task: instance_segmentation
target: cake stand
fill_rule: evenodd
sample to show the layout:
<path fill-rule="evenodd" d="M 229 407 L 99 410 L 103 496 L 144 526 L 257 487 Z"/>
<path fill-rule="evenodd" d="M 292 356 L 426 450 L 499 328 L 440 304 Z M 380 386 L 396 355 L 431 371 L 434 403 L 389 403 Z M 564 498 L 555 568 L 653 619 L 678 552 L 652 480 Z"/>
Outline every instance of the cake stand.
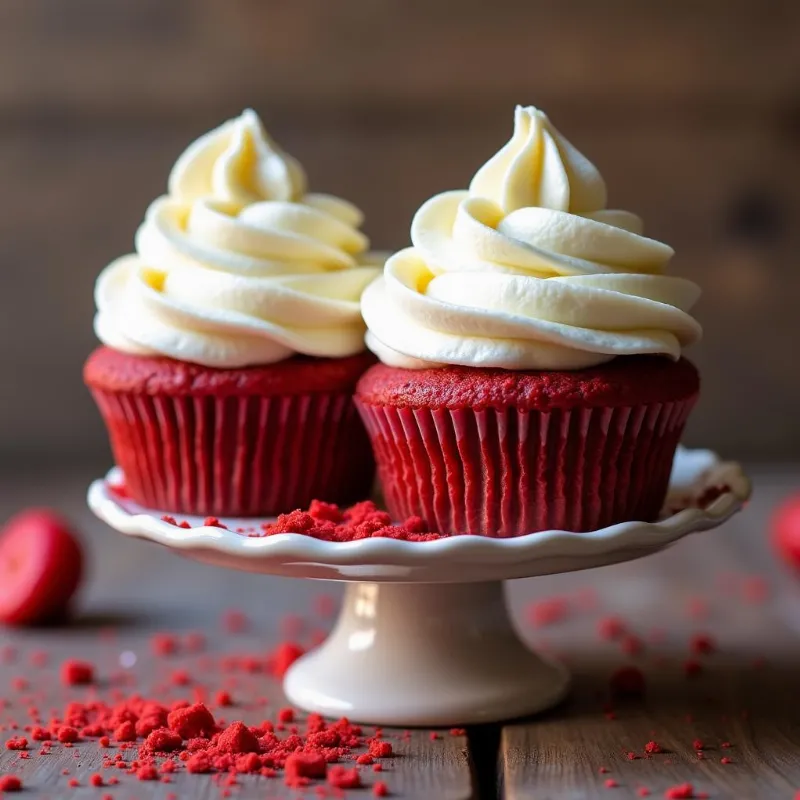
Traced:
<path fill-rule="evenodd" d="M 563 667 L 528 649 L 516 632 L 505 603 L 503 581 L 592 568 L 634 559 L 662 550 L 688 534 L 717 527 L 742 508 L 750 494 L 750 482 L 738 464 L 721 460 L 711 451 L 678 449 L 665 510 L 658 523 L 628 522 L 581 534 L 552 530 L 507 540 L 464 536 L 419 543 L 377 538 L 345 543 L 324 542 L 295 533 L 251 538 L 234 530 L 255 525 L 253 520 L 222 519 L 229 529 L 203 526 L 202 518 L 185 518 L 193 526 L 187 530 L 162 520 L 163 512 L 144 509 L 124 496 L 122 473 L 116 469 L 90 486 L 87 502 L 94 513 L 118 532 L 156 542 L 189 557 L 215 565 L 264 574 L 348 582 L 342 610 L 330 638 L 295 663 L 285 677 L 285 695 L 297 706 L 329 716 L 345 716 L 363 723 L 402 726 L 446 726 L 498 721 L 541 711 L 561 701 L 569 687 L 569 675 Z"/>

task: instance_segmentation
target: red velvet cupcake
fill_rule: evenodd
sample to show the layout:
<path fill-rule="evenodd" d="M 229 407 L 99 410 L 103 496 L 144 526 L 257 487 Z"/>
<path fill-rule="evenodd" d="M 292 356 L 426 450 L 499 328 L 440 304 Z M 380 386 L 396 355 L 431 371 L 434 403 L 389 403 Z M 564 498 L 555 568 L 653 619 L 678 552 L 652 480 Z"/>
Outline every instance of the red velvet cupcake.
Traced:
<path fill-rule="evenodd" d="M 517 108 L 513 138 L 475 174 L 468 191 L 445 192 L 428 200 L 415 215 L 411 229 L 412 246 L 387 260 L 383 277 L 367 288 L 362 299 L 368 345 L 384 364 L 372 368 L 359 383 L 356 399 L 372 440 L 387 503 L 394 518 L 420 515 L 429 527 L 445 533 L 509 537 L 555 528 L 579 532 L 627 520 L 654 520 L 664 501 L 675 450 L 700 386 L 697 371 L 680 353 L 700 336 L 700 327 L 688 312 L 700 294 L 693 282 L 662 274 L 674 251 L 643 234 L 641 220 L 630 212 L 606 209 L 606 188 L 597 170 L 555 128 L 541 110 Z"/>
<path fill-rule="evenodd" d="M 213 370 L 168 359 L 132 356 L 101 346 L 85 364 L 84 377 L 106 422 L 116 463 L 123 470 L 129 495 L 147 507 L 191 514 L 238 517 L 272 515 L 307 506 L 314 497 L 337 497 L 343 502 L 354 502 L 370 495 L 374 465 L 367 435 L 351 400 L 356 381 L 374 359 L 368 354 L 324 361 L 299 356 L 271 366 L 225 370 Z"/>
<path fill-rule="evenodd" d="M 458 367 L 410 371 L 381 365 L 371 369 L 358 383 L 358 402 L 377 457 L 380 478 L 391 515 L 400 520 L 418 514 L 436 531 L 506 537 L 550 529 L 587 531 L 629 519 L 655 520 L 666 494 L 673 455 L 699 389 L 699 374 L 687 359 L 673 362 L 655 357 L 633 357 L 577 372 L 516 372 Z"/>
<path fill-rule="evenodd" d="M 114 261 L 97 281 L 95 331 L 104 345 L 87 360 L 84 376 L 107 425 L 114 454 L 132 498 L 145 506 L 171 512 L 220 516 L 269 516 L 307 506 L 316 497 L 343 504 L 368 497 L 375 468 L 365 432 L 351 399 L 357 379 L 374 359 L 365 349 L 359 297 L 378 272 L 360 228 L 361 213 L 349 203 L 331 196 L 307 193 L 302 167 L 271 140 L 255 114 L 249 111 L 197 140 L 178 160 L 169 178 L 169 193 L 152 204 L 136 237 L 136 253 Z"/>

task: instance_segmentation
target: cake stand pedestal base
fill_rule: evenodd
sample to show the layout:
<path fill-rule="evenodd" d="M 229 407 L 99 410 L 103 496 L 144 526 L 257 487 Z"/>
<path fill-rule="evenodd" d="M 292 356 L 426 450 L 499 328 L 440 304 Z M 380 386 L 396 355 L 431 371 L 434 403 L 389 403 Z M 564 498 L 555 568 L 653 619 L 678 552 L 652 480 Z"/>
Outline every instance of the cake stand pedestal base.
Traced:
<path fill-rule="evenodd" d="M 293 664 L 285 679 L 285 691 L 290 701 L 300 707 L 334 717 L 345 716 L 361 723 L 398 726 L 453 726 L 509 719 L 541 711 L 558 703 L 566 695 L 570 681 L 566 669 L 531 652 L 519 638 L 507 611 L 502 582 L 461 584 L 350 583 L 347 587 L 343 607 L 333 632 L 321 646 Z"/>

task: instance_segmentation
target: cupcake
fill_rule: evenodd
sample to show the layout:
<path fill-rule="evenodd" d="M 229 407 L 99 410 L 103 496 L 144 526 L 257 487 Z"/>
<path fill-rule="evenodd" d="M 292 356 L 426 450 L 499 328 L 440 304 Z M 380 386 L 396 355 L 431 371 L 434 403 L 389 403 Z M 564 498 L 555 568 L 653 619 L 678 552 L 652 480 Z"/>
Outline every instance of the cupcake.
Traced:
<path fill-rule="evenodd" d="M 351 204 L 331 195 L 307 193 L 304 169 L 269 137 L 256 114 L 249 110 L 196 140 L 178 159 L 170 175 L 167 194 L 152 203 L 135 238 L 135 252 L 111 263 L 97 279 L 95 332 L 103 344 L 87 361 L 83 374 L 107 426 L 116 463 L 123 469 L 128 494 L 144 506 L 173 512 L 220 516 L 268 516 L 307 505 L 316 497 L 343 504 L 369 495 L 374 469 L 369 442 L 351 398 L 357 379 L 375 359 L 366 349 L 359 301 L 366 286 L 379 274 L 379 263 L 360 227 L 363 214 Z"/>
<path fill-rule="evenodd" d="M 558 132 L 544 113 L 534 107 L 517 107 L 512 139 L 475 174 L 467 191 L 444 192 L 425 202 L 410 226 L 412 245 L 388 259 L 383 276 L 366 290 L 362 299 L 368 345 L 382 363 L 369 369 L 357 386 L 357 404 L 369 431 L 389 511 L 397 519 L 419 514 L 430 528 L 446 533 L 509 537 L 550 529 L 585 531 L 627 520 L 654 520 L 658 515 L 666 494 L 674 452 L 700 387 L 697 371 L 680 353 L 701 336 L 700 326 L 688 313 L 699 297 L 699 288 L 688 280 L 663 274 L 674 250 L 643 235 L 642 221 L 632 213 L 606 208 L 606 187 L 597 169 Z"/>

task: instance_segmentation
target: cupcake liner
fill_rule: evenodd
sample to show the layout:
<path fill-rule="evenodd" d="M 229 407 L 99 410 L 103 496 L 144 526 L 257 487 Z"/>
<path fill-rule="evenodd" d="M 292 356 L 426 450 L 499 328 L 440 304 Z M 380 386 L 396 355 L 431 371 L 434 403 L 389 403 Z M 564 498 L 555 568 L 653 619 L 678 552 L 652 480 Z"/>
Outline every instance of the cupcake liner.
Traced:
<path fill-rule="evenodd" d="M 467 533 L 495 537 L 511 537 L 549 529 L 587 531 L 632 519 L 651 521 L 657 518 L 666 495 L 673 457 L 695 396 L 683 400 L 635 407 L 566 409 L 543 412 L 508 409 L 414 409 L 356 401 L 372 442 L 388 509 L 397 520 L 419 514 L 431 529 L 446 533 Z"/>
<path fill-rule="evenodd" d="M 339 393 L 263 397 L 257 396 L 226 397 L 150 395 L 93 389 L 93 395 L 108 428 L 115 460 L 124 472 L 128 492 L 133 499 L 146 507 L 179 513 L 220 516 L 270 516 L 308 506 L 314 498 L 344 504 L 369 496 L 374 466 L 368 438 L 349 394 Z"/>

